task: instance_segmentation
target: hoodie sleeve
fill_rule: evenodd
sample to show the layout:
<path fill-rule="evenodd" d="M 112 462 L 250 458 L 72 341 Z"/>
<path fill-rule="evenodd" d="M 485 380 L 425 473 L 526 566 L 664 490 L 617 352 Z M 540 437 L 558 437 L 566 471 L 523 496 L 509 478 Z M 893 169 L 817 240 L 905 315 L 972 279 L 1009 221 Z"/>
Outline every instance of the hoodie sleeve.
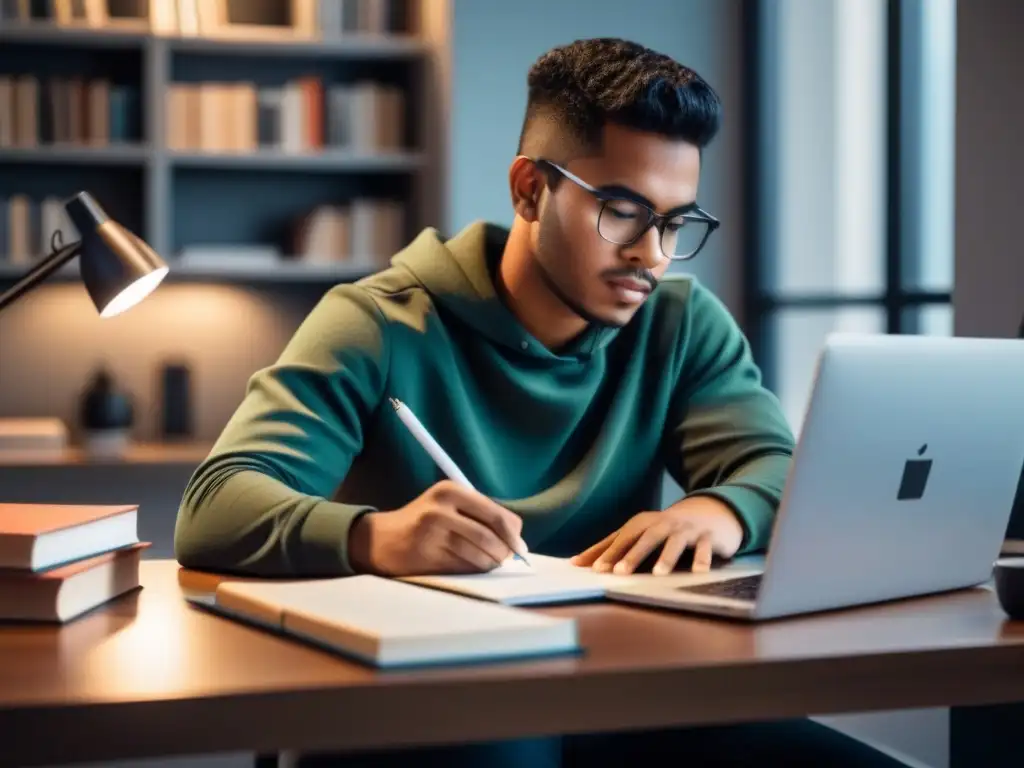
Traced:
<path fill-rule="evenodd" d="M 362 287 L 344 284 L 331 290 L 305 319 L 274 365 L 258 372 L 250 379 L 244 398 L 204 462 L 197 468 L 186 488 L 177 517 L 174 542 L 176 558 L 184 567 L 259 575 L 343 575 L 351 573 L 347 555 L 347 537 L 354 520 L 373 508 L 331 502 L 331 498 L 363 445 L 363 426 L 382 400 L 387 373 L 388 354 L 384 320 L 377 305 Z"/>
<path fill-rule="evenodd" d="M 745 530 L 739 553 L 761 550 L 767 545 L 791 461 L 795 440 L 777 398 L 763 386 L 759 369 L 754 362 L 745 336 L 727 309 L 713 294 L 694 280 L 684 316 L 680 375 L 674 393 L 664 440 L 668 471 L 688 496 L 711 496 L 724 502 L 735 511 Z"/>

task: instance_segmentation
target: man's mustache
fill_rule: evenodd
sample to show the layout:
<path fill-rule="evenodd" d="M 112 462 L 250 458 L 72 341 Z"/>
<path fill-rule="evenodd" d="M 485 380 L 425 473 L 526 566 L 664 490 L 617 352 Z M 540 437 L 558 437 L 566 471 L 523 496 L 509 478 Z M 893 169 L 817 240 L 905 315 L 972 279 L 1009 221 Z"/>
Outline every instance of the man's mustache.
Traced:
<path fill-rule="evenodd" d="M 658 280 L 651 271 L 645 268 L 618 268 L 620 269 L 609 270 L 603 273 L 604 279 L 625 278 L 630 278 L 648 283 L 652 293 L 658 284 Z"/>

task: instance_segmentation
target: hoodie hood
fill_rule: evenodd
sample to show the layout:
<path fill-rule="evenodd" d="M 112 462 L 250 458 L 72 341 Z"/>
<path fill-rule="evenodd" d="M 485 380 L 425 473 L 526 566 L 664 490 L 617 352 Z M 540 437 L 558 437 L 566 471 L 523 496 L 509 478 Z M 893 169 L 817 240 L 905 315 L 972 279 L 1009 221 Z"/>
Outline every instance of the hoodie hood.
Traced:
<path fill-rule="evenodd" d="M 392 265 L 406 269 L 433 299 L 436 304 L 491 341 L 530 356 L 550 360 L 586 357 L 608 345 L 618 332 L 617 328 L 590 326 L 582 334 L 556 353 L 547 348 L 526 330 L 500 297 L 495 285 L 495 277 L 509 230 L 482 220 L 470 224 L 446 242 L 434 228 L 427 228 L 392 259 Z"/>

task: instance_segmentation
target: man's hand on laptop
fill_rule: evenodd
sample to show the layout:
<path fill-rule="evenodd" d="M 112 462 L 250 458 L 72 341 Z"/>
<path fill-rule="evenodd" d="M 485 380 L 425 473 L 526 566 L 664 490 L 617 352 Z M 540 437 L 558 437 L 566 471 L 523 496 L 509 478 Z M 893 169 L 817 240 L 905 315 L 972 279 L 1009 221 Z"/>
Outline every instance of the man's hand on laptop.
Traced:
<path fill-rule="evenodd" d="M 652 570 L 655 575 L 667 574 L 674 570 L 681 556 L 689 549 L 693 550 L 692 570 L 696 572 L 709 571 L 713 555 L 728 558 L 736 553 L 742 541 L 743 529 L 736 515 L 728 505 L 714 498 L 695 496 L 681 501 L 663 511 L 651 511 L 637 514 L 619 529 L 586 550 L 571 559 L 574 565 L 592 568 L 596 571 L 630 575 L 660 546 L 660 554 Z"/>
<path fill-rule="evenodd" d="M 394 511 L 368 513 L 359 518 L 349 533 L 349 561 L 356 572 L 395 576 L 486 572 L 496 567 L 512 554 L 510 544 L 521 542 L 522 521 L 519 516 L 476 491 L 446 480 L 434 485 L 406 506 Z"/>

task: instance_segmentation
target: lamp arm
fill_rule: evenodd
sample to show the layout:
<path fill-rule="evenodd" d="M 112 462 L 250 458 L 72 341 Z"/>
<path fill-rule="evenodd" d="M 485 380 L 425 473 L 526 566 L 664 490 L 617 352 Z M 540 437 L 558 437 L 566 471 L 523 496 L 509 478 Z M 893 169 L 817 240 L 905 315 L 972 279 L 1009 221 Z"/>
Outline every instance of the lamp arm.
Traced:
<path fill-rule="evenodd" d="M 38 263 L 16 283 L 8 290 L 0 295 L 0 311 L 43 281 L 79 254 L 83 242 L 79 240 L 57 249 Z"/>

